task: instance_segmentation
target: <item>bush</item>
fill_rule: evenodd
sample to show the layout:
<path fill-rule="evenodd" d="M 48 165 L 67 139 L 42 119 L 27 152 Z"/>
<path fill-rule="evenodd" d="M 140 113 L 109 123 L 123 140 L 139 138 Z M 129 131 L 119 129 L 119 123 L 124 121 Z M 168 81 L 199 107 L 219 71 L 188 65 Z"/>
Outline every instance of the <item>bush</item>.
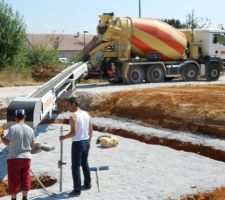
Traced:
<path fill-rule="evenodd" d="M 31 65 L 35 65 L 43 67 L 47 67 L 47 66 L 56 64 L 58 62 L 57 55 L 57 50 L 53 49 L 50 49 L 43 45 L 36 45 L 32 47 L 33 48 L 29 51 L 29 55 L 30 63 Z"/>
<path fill-rule="evenodd" d="M 72 63 L 76 63 L 81 61 L 82 57 L 82 55 L 80 54 L 71 58 L 70 59 L 69 61 Z"/>

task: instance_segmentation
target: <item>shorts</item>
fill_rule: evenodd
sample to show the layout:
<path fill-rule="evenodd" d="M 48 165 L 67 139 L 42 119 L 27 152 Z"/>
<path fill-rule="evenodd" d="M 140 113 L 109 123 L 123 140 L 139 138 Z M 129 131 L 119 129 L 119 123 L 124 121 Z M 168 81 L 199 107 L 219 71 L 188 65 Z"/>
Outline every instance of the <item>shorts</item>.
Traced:
<path fill-rule="evenodd" d="M 30 189 L 30 168 L 31 160 L 29 159 L 23 159 L 17 158 L 19 159 L 9 159 L 7 160 L 8 172 L 8 190 L 9 194 L 16 194 L 21 191 L 29 191 Z"/>

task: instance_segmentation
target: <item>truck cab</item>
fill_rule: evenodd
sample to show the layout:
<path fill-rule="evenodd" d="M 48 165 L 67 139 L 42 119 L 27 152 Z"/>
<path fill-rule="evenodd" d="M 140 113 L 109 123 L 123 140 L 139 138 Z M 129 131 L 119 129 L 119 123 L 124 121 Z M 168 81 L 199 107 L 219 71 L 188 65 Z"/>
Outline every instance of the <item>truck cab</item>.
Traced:
<path fill-rule="evenodd" d="M 201 56 L 204 57 L 208 56 L 211 57 L 218 57 L 222 59 L 224 64 L 225 60 L 225 31 L 223 30 L 214 30 L 210 29 L 206 30 L 200 30 L 196 29 L 195 31 L 194 29 L 194 43 L 198 43 L 201 48 Z"/>

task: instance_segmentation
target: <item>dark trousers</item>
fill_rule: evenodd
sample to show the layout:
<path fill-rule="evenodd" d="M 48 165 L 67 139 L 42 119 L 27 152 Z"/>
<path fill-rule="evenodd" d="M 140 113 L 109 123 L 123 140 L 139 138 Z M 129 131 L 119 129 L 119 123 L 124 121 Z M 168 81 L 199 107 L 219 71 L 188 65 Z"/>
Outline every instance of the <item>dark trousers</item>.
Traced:
<path fill-rule="evenodd" d="M 88 140 L 84 140 L 82 141 L 74 141 L 72 144 L 72 154 L 71 152 L 72 158 L 72 174 L 74 186 L 74 190 L 78 192 L 81 191 L 81 179 L 80 170 L 80 166 L 82 166 L 83 173 L 84 177 L 84 185 L 88 185 L 87 186 L 91 185 L 91 180 L 89 167 L 88 162 L 88 156 L 90 145 Z"/>

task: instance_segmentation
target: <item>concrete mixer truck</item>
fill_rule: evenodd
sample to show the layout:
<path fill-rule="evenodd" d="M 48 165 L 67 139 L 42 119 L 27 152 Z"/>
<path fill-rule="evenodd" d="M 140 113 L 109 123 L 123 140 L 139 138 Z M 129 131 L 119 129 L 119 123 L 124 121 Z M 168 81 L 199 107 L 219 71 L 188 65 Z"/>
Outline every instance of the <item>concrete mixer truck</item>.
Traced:
<path fill-rule="evenodd" d="M 136 84 L 144 82 L 162 82 L 165 80 L 171 80 L 177 77 L 181 77 L 186 81 L 194 81 L 201 77 L 209 81 L 217 81 L 224 69 L 225 53 L 225 32 L 222 30 L 179 30 L 159 20 L 142 18 L 132 19 L 129 17 L 114 17 L 114 13 L 105 13 L 99 17 L 101 18 L 97 27 L 97 37 L 88 45 L 84 54 L 83 61 L 89 61 L 89 74 L 98 74 L 102 77 L 107 78 L 109 82 L 121 82 L 129 84 Z"/>

